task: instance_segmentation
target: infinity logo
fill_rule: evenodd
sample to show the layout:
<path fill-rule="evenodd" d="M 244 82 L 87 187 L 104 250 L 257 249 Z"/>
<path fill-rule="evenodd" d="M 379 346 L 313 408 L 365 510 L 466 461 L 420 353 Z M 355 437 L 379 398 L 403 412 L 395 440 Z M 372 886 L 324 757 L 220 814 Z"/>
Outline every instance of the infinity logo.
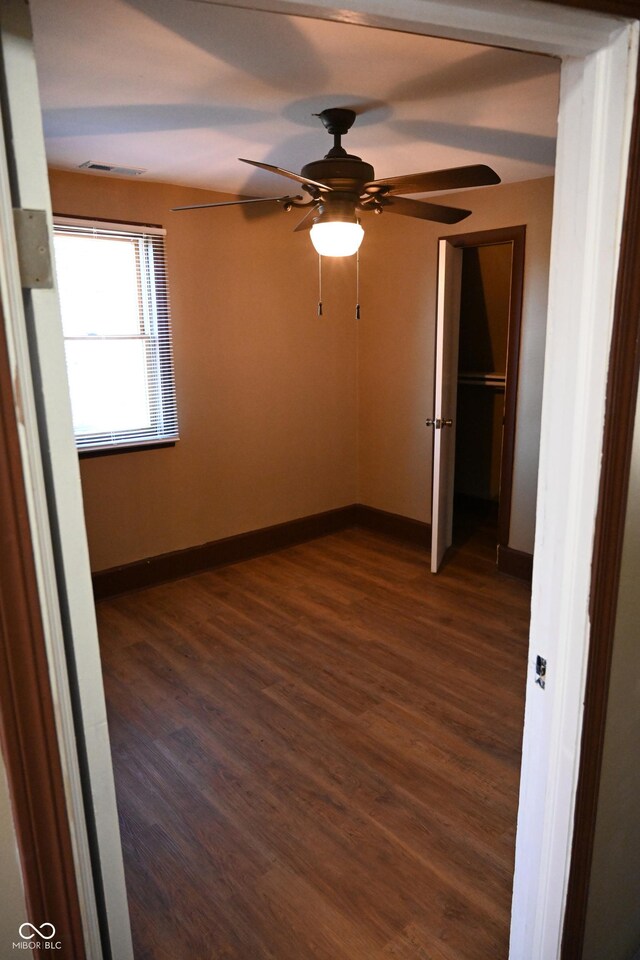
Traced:
<path fill-rule="evenodd" d="M 24 922 L 19 928 L 19 935 L 24 939 L 31 939 L 36 935 L 45 940 L 51 940 L 55 935 L 55 928 L 52 923 L 46 922 L 42 924 L 41 928 L 38 928 L 29 922 Z M 48 934 L 44 932 L 45 928 L 49 928 L 52 932 Z M 29 928 L 34 932 L 30 933 L 25 932 L 26 928 Z"/>

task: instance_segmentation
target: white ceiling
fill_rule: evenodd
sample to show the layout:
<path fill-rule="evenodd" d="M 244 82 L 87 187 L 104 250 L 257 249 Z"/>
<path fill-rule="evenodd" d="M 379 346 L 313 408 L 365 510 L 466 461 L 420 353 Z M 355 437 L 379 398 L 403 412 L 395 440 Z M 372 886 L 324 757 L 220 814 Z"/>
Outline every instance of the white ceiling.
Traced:
<path fill-rule="evenodd" d="M 285 180 L 236 162 L 239 156 L 264 161 L 298 171 L 305 162 L 322 157 L 332 142 L 313 113 L 330 106 L 350 106 L 360 115 L 343 146 L 374 165 L 378 178 L 479 162 L 490 164 L 506 182 L 531 179 L 553 174 L 560 62 L 546 57 L 364 27 L 232 8 L 185 0 L 31 0 L 48 157 L 52 166 L 75 168 L 88 159 L 147 169 L 144 178 L 262 197 L 289 191 Z"/>

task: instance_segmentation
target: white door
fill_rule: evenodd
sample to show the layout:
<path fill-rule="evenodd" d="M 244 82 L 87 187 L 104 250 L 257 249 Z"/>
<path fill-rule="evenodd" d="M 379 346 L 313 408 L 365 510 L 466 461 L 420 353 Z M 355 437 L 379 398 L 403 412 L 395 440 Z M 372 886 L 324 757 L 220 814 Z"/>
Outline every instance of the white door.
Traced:
<path fill-rule="evenodd" d="M 431 556 L 431 569 L 433 573 L 437 572 L 452 541 L 456 426 L 457 381 L 462 255 L 462 249 L 454 246 L 446 240 L 441 240 L 439 245 L 434 413 L 433 419 L 426 421 L 433 431 L 432 537 Z"/>

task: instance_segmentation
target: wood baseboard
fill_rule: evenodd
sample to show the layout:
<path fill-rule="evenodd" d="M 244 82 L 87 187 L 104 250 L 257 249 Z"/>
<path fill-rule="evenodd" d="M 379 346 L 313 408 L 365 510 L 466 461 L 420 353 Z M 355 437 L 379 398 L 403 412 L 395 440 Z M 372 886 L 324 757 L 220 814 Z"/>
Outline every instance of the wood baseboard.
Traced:
<path fill-rule="evenodd" d="M 343 507 L 237 535 L 96 572 L 92 576 L 95 600 L 99 600 L 127 592 L 182 578 L 205 569 L 237 562 L 268 553 L 345 529 L 355 524 L 356 505 Z"/>
<path fill-rule="evenodd" d="M 181 578 L 206 569 L 246 560 L 355 526 L 367 528 L 428 549 L 430 545 L 431 529 L 430 524 L 360 504 L 353 504 L 347 506 L 180 550 L 167 553 L 96 572 L 92 575 L 95 600 L 99 600 Z"/>
<path fill-rule="evenodd" d="M 526 581 L 531 583 L 532 577 L 533 555 L 522 551 L 498 544 L 498 560 L 497 565 L 500 572 Z"/>
<path fill-rule="evenodd" d="M 361 504 L 357 504 L 354 508 L 355 516 L 354 525 L 360 526 L 429 549 L 431 544 L 431 525 L 426 522 L 420 521 Z"/>
<path fill-rule="evenodd" d="M 347 506 L 191 547 L 93 573 L 94 599 L 99 600 L 181 578 L 206 569 L 246 560 L 355 526 L 368 529 L 430 550 L 431 541 L 431 524 L 361 504 L 352 504 Z M 531 583 L 533 555 L 509 547 L 498 546 L 498 571 Z"/>

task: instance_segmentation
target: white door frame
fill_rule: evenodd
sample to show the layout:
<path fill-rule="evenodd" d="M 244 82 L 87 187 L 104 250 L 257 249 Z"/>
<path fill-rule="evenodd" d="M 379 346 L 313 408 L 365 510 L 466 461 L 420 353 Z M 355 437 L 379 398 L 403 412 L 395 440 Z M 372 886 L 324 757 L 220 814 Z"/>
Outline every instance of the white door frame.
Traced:
<path fill-rule="evenodd" d="M 327 0 L 223 0 L 226 5 L 349 22 L 562 56 L 561 93 L 544 384 L 529 662 L 510 950 L 510 960 L 551 960 L 558 958 L 569 868 L 589 636 L 588 600 L 604 419 L 605 393 L 637 61 L 638 23 L 527 0 L 393 0 L 348 0 L 340 10 Z M 39 362 L 38 410 L 47 429 L 47 445 L 41 456 L 49 482 L 51 522 L 59 534 L 56 558 L 66 572 L 63 601 L 79 666 L 79 688 L 85 732 L 94 747 L 91 772 L 94 812 L 103 827 L 98 839 L 102 861 L 102 877 L 111 896 L 110 932 L 122 948 L 117 960 L 130 956 L 127 938 L 116 926 L 127 915 L 120 855 L 108 848 L 114 837 L 111 763 L 103 723 L 101 683 L 76 455 L 69 437 L 69 404 L 58 315 L 54 298 L 34 295 L 33 343 Z M 35 153 L 37 170 L 18 170 L 29 204 L 49 210 L 41 130 L 19 129 Z M 35 76 L 26 53 L 26 82 L 15 98 L 31 118 L 38 105 Z M 547 690 L 534 686 L 534 662 L 538 652 L 548 659 Z M 41 485 L 33 484 L 33 526 L 46 512 Z M 17 373 L 28 384 L 32 375 L 23 352 L 16 357 Z M 42 595 L 43 614 L 51 616 L 56 597 Z M 51 657 L 61 658 L 61 635 L 52 637 Z M 24 425 L 32 450 L 38 439 L 33 422 Z M 48 551 L 41 529 L 34 539 L 36 550 Z M 9 273 L 16 265 L 5 256 L 4 267 Z"/>
<path fill-rule="evenodd" d="M 12 216 L 12 201 L 23 208 L 47 211 L 50 248 L 53 252 L 52 220 L 40 105 L 28 9 L 23 0 L 2 0 L 0 25 L 6 99 L 4 104 L 11 131 L 10 143 L 0 137 L 0 281 L 5 309 L 6 333 L 14 382 L 22 461 L 48 661 L 87 960 L 133 960 L 133 954 L 96 621 L 83 510 L 78 459 L 74 441 L 57 289 L 33 289 L 23 300 Z M 81 765 L 89 771 L 88 797 L 81 785 Z M 82 718 L 82 729 L 75 727 L 73 696 Z M 72 657 L 68 659 L 66 643 L 72 643 Z M 104 928 L 109 945 L 103 945 Z M 9 169 L 15 173 L 11 184 Z"/>

